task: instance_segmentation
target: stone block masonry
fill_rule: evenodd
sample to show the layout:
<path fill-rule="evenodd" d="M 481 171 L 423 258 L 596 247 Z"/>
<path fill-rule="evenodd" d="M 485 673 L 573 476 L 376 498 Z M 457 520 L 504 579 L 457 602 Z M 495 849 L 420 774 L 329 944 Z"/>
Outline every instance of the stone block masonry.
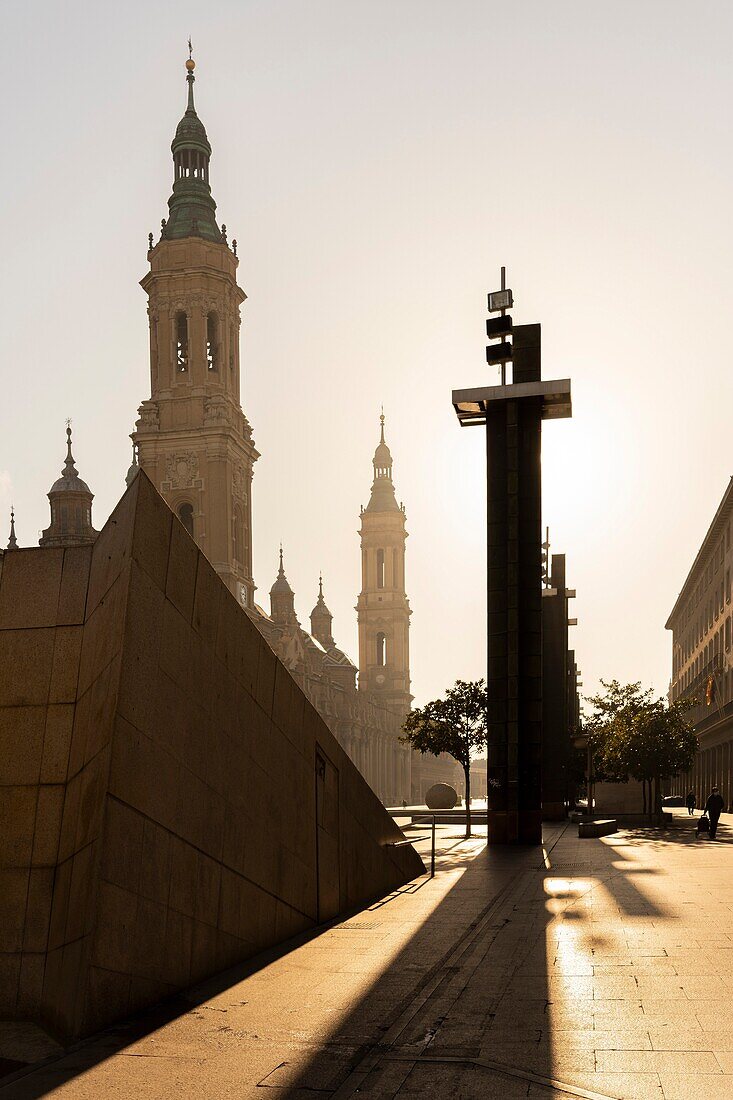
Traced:
<path fill-rule="evenodd" d="M 411 848 L 386 846 L 403 836 L 306 698 L 142 471 L 119 503 L 93 547 L 14 550 L 0 557 L 0 1007 L 4 1017 L 34 1019 L 65 1041 L 80 1037 L 399 885 L 423 871 L 422 862 Z"/>

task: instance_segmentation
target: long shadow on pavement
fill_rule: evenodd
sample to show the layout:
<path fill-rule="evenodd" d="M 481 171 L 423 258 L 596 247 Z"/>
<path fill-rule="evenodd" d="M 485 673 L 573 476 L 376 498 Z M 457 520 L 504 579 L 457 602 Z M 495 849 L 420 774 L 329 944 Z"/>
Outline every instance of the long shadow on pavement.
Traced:
<path fill-rule="evenodd" d="M 385 946 L 383 965 L 359 973 L 359 952 L 334 962 L 333 980 L 354 990 L 335 1022 L 308 1035 L 308 993 L 292 985 L 294 1021 L 269 1036 L 267 1000 L 252 1003 L 248 1030 L 235 1030 L 231 1057 L 241 1056 L 239 1082 L 231 1082 L 209 1048 L 186 1068 L 187 1096 L 313 1097 L 314 1092 L 341 1099 L 352 1095 L 511 1098 L 528 1096 L 661 1097 L 658 1075 L 597 1071 L 608 1051 L 649 1049 L 639 991 L 624 968 L 659 947 L 644 945 L 649 925 L 670 914 L 660 893 L 651 889 L 660 868 L 645 866 L 639 857 L 671 845 L 693 844 L 686 837 L 631 832 L 604 841 L 576 839 L 572 827 L 555 829 L 546 856 L 537 849 L 492 849 L 469 859 L 458 847 L 440 863 L 439 874 L 463 872 L 438 904 L 431 904 L 428 884 L 421 879 L 349 918 L 275 950 L 84 1044 L 74 1052 L 0 1089 L 7 1100 L 35 1100 L 84 1072 L 87 1090 L 95 1087 L 95 1068 L 110 1059 L 130 1065 L 141 1058 L 120 1058 L 127 1047 L 155 1031 L 164 1042 L 166 1026 L 224 991 L 236 998 L 252 987 L 247 985 L 270 961 L 297 959 L 300 948 L 329 960 L 328 936 L 368 936 L 370 931 L 408 924 L 415 930 L 392 957 Z M 289 997 L 288 970 L 283 966 L 278 995 Z M 260 1066 L 252 1079 L 244 1077 L 244 1064 Z M 154 1097 L 158 1092 L 129 1091 L 120 1095 Z M 114 1082 L 124 1083 L 126 1070 L 121 1065 Z M 370 950 L 379 950 L 379 931 Z"/>

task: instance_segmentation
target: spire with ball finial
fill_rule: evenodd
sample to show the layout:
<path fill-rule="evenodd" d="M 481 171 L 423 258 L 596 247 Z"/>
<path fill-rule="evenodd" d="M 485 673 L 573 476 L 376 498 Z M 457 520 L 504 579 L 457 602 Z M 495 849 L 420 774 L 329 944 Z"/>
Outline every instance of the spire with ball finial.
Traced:
<path fill-rule="evenodd" d="M 195 69 L 196 63 L 192 56 L 192 45 L 190 37 L 188 42 L 189 56 L 185 62 L 188 90 L 186 111 L 178 126 L 171 147 L 174 163 L 174 177 L 173 192 L 168 202 L 170 214 L 162 230 L 162 239 L 179 239 L 194 236 L 218 243 L 224 242 L 215 218 L 216 204 L 212 196 L 209 181 L 209 165 L 211 154 L 211 147 L 203 124 L 196 113 L 194 98 Z"/>

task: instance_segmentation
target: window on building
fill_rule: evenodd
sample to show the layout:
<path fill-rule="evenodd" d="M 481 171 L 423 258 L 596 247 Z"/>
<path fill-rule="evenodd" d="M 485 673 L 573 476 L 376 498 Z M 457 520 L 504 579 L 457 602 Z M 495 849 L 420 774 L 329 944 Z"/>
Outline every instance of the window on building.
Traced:
<path fill-rule="evenodd" d="M 235 330 L 234 325 L 230 325 L 229 332 L 229 364 L 230 370 L 234 370 L 235 350 Z"/>
<path fill-rule="evenodd" d="M 185 528 L 191 537 L 194 537 L 193 507 L 190 503 L 186 502 L 178 506 L 178 517 Z"/>
<path fill-rule="evenodd" d="M 376 638 L 377 654 L 377 665 L 382 667 L 386 665 L 386 638 L 384 633 L 378 633 Z"/>
<path fill-rule="evenodd" d="M 208 370 L 213 371 L 218 370 L 219 355 L 218 340 L 218 320 L 216 314 L 212 312 L 207 315 L 207 331 L 206 354 L 207 364 Z"/>
<path fill-rule="evenodd" d="M 385 587 L 385 553 L 383 549 L 379 549 L 377 552 L 377 587 L 381 589 Z"/>
<path fill-rule="evenodd" d="M 731 646 L 731 618 L 729 615 L 725 623 L 725 649 L 726 651 L 730 650 Z"/>
<path fill-rule="evenodd" d="M 176 372 L 184 372 L 188 371 L 189 357 L 188 334 L 188 326 L 187 315 L 183 312 L 176 313 L 175 324 L 176 358 Z"/>

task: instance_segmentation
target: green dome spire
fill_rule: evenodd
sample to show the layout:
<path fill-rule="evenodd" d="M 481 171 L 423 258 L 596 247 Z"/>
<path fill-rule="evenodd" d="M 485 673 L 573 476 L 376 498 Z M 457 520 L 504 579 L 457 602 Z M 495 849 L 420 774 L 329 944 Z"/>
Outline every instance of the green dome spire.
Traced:
<path fill-rule="evenodd" d="M 195 109 L 193 88 L 195 61 L 190 57 L 186 62 L 188 89 L 188 100 L 186 112 L 178 125 L 171 147 L 174 163 L 174 176 L 173 193 L 168 201 L 169 217 L 162 231 L 163 239 L 177 239 L 194 236 L 221 243 L 224 239 L 215 219 L 216 204 L 212 196 L 209 181 L 209 165 L 211 150 L 204 125 L 198 117 Z"/>

